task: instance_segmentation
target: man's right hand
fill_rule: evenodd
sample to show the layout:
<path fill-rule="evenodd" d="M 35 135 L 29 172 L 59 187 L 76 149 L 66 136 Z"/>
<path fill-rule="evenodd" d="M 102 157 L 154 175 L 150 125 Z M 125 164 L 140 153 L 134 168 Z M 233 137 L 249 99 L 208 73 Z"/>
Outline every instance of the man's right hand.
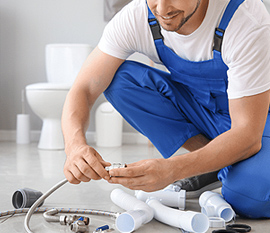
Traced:
<path fill-rule="evenodd" d="M 102 178 L 108 180 L 110 177 L 108 171 L 106 171 L 104 167 L 112 165 L 108 162 L 104 161 L 97 151 L 93 148 L 87 145 L 79 146 L 74 148 L 67 154 L 67 158 L 64 167 L 64 173 L 68 181 L 73 184 L 78 184 L 81 182 L 88 182 L 92 179 L 94 180 L 98 180 Z"/>

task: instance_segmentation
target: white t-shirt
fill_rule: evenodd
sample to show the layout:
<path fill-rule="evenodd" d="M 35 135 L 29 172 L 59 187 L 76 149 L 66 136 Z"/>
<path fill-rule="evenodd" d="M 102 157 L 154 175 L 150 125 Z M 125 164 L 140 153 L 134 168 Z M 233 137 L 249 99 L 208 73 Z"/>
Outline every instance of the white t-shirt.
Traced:
<path fill-rule="evenodd" d="M 229 99 L 233 99 L 258 94 L 270 89 L 270 16 L 261 0 L 245 0 L 239 7 L 232 18 L 225 32 L 221 52 L 224 63 L 229 67 L 228 74 L 228 95 Z M 107 25 L 98 46 L 103 52 L 121 59 L 125 59 L 135 52 L 141 53 L 147 56 L 156 63 L 160 63 L 159 59 L 148 23 L 148 11 L 145 0 L 134 0 L 122 9 Z M 168 32 L 161 28 L 161 32 L 164 37 L 164 43 L 182 58 L 192 61 L 199 61 L 211 59 L 213 55 L 213 41 L 215 28 L 218 26 L 229 0 L 209 0 L 209 3 L 206 15 L 201 25 L 192 33 L 188 35 L 182 35 L 175 32 Z"/>

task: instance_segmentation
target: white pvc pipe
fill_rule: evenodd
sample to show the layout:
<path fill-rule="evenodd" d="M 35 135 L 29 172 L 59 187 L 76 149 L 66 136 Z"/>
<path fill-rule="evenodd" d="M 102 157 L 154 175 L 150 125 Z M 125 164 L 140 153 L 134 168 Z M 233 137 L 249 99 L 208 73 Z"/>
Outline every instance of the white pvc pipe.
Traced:
<path fill-rule="evenodd" d="M 209 221 L 207 216 L 201 213 L 190 211 L 183 211 L 167 207 L 160 203 L 158 200 L 154 199 L 149 199 L 148 198 L 147 203 L 154 211 L 154 218 L 161 222 L 169 225 L 174 227 L 181 228 L 186 231 L 190 232 L 203 233 L 207 231 L 209 227 Z"/>
<path fill-rule="evenodd" d="M 135 196 L 140 200 L 145 202 L 148 198 L 152 197 L 157 199 L 158 200 L 163 204 L 167 206 L 174 207 L 176 207 L 182 210 L 186 209 L 185 208 L 185 201 L 186 191 L 184 190 L 180 190 L 179 192 L 167 191 L 162 190 L 154 192 L 145 192 L 140 190 L 135 192 Z"/>
<path fill-rule="evenodd" d="M 180 192 L 181 188 L 181 187 L 175 184 L 171 184 L 169 185 L 162 190 L 164 191 L 179 192 Z"/>
<path fill-rule="evenodd" d="M 199 199 L 199 203 L 201 207 L 201 211 L 209 217 L 218 217 L 222 218 L 227 222 L 231 221 L 235 215 L 235 213 L 232 208 L 223 198 L 220 194 L 210 191 L 206 191 L 201 195 Z"/>
<path fill-rule="evenodd" d="M 143 224 L 150 222 L 153 218 L 154 214 L 153 210 L 145 203 L 126 193 L 120 189 L 116 189 L 111 192 L 111 200 L 117 205 L 123 209 L 127 210 L 127 212 L 123 213 L 117 217 L 115 224 L 119 232 L 131 232 L 137 229 Z"/>

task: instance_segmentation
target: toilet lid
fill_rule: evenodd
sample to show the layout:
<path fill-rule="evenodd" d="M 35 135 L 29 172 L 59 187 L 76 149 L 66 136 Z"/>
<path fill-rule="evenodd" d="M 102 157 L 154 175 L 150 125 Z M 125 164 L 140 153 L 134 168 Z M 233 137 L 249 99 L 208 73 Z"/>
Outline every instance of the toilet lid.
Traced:
<path fill-rule="evenodd" d="M 26 86 L 26 90 L 69 90 L 71 87 L 71 85 L 62 83 L 34 83 L 36 84 L 31 84 Z"/>

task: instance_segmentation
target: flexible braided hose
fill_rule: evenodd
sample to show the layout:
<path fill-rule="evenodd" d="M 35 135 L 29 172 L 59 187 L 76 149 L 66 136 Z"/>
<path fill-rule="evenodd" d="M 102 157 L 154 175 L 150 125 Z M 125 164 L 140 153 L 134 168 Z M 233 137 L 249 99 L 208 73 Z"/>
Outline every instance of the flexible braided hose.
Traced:
<path fill-rule="evenodd" d="M 87 209 L 71 208 L 55 207 L 52 209 L 57 209 L 58 211 L 58 213 L 63 213 L 82 214 L 97 215 L 104 216 L 113 217 L 115 218 L 119 216 L 121 214 L 117 212 L 103 211 L 104 210 Z M 16 215 L 21 214 L 27 213 L 29 210 L 29 208 L 23 208 L 21 209 L 17 209 L 5 211 L 0 212 L 0 218 L 3 217 L 7 216 L 7 217 Z M 43 213 L 51 209 L 53 208 L 41 207 L 35 210 L 34 213 Z"/>
<path fill-rule="evenodd" d="M 30 219 L 34 212 L 39 209 L 41 210 L 41 208 L 37 208 L 43 201 L 55 191 L 69 181 L 66 178 L 58 183 L 41 196 L 31 207 L 27 212 L 24 223 L 24 227 L 27 233 L 34 233 L 30 230 L 29 225 Z M 116 213 L 109 212 L 97 210 L 88 210 L 88 213 L 91 214 L 110 216 L 116 217 L 120 214 Z M 84 210 L 74 209 L 74 212 L 71 212 L 71 209 L 66 209 L 62 208 L 58 211 L 64 213 L 64 211 L 66 211 L 65 213 L 87 213 L 86 210 Z"/>

